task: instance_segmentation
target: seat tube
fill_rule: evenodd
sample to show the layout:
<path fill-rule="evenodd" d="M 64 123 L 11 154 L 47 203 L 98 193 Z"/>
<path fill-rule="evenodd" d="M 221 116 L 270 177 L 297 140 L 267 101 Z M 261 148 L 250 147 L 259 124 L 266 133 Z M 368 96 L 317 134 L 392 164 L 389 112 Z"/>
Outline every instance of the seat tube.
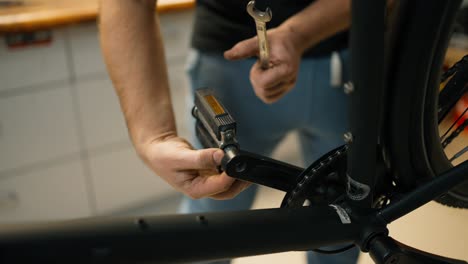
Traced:
<path fill-rule="evenodd" d="M 348 181 L 347 196 L 351 204 L 358 207 L 367 208 L 371 207 L 373 201 L 372 192 L 377 171 L 377 153 L 380 132 L 379 128 L 384 86 L 384 22 L 385 0 L 352 0 L 352 24 L 350 32 L 351 78 L 351 83 L 347 83 L 353 88 L 348 90 L 350 101 L 350 130 L 344 137 L 349 144 L 348 167 Z"/>

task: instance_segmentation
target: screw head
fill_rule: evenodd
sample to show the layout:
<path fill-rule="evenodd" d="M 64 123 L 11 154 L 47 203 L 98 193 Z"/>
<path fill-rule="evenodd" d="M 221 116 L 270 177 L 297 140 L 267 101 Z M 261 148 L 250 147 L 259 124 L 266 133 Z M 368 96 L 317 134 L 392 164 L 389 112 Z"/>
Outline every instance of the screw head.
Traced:
<path fill-rule="evenodd" d="M 247 168 L 247 163 L 243 161 L 240 161 L 235 164 L 235 171 L 239 173 L 240 173 L 244 172 Z"/>
<path fill-rule="evenodd" d="M 345 143 L 349 144 L 353 142 L 353 136 L 351 132 L 346 132 L 348 133 L 345 133 L 343 137 L 344 137 L 344 139 Z"/>
<path fill-rule="evenodd" d="M 229 133 L 225 133 L 227 134 L 225 135 L 227 139 L 232 139 L 233 137 L 233 136 L 232 132 L 227 132 Z"/>
<path fill-rule="evenodd" d="M 344 90 L 345 94 L 352 94 L 350 93 L 354 92 L 354 86 L 352 82 L 348 82 L 344 84 Z"/>

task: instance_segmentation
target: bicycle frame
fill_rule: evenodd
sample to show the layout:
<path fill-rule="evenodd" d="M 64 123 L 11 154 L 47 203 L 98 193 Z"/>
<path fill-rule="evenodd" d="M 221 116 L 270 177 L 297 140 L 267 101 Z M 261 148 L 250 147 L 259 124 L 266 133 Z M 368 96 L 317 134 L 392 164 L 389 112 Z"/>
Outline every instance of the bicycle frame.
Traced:
<path fill-rule="evenodd" d="M 346 200 L 338 204 L 293 208 L 271 209 L 216 213 L 142 217 L 110 218 L 105 217 L 47 223 L 0 225 L 0 260 L 9 261 L 52 262 L 63 261 L 68 263 L 101 262 L 137 263 L 151 261 L 166 263 L 222 259 L 289 251 L 299 251 L 346 243 L 355 243 L 362 251 L 370 253 L 376 263 L 467 263 L 462 261 L 435 256 L 403 245 L 388 237 L 387 224 L 405 215 L 468 179 L 468 161 L 427 182 L 406 195 L 400 200 L 392 203 L 382 209 L 375 209 L 373 193 L 378 179 L 384 177 L 379 166 L 384 166 L 379 147 L 383 142 L 382 122 L 385 111 L 384 97 L 386 93 L 384 59 L 383 23 L 374 23 L 383 18 L 384 1 L 368 0 L 353 0 L 352 7 L 351 52 L 353 84 L 355 88 L 351 96 L 351 132 L 353 137 L 348 158 L 348 172 L 349 186 Z"/>

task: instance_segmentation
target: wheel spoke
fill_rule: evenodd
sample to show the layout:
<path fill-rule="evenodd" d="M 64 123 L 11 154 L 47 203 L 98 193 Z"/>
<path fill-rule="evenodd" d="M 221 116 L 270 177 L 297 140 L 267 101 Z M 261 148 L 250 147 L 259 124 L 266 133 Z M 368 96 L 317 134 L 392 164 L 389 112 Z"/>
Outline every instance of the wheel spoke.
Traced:
<path fill-rule="evenodd" d="M 450 127 L 443 135 L 440 139 L 442 142 L 445 138 L 445 137 L 452 129 L 468 111 L 468 106 L 464 111 L 457 119 Z"/>
<path fill-rule="evenodd" d="M 456 159 L 460 157 L 465 153 L 468 152 L 468 146 L 466 147 L 454 155 L 449 161 L 452 162 Z"/>
<path fill-rule="evenodd" d="M 443 148 L 445 149 L 445 147 L 451 143 L 467 126 L 468 128 L 468 119 L 466 119 L 461 125 L 457 127 L 457 129 L 450 134 L 442 143 Z"/>

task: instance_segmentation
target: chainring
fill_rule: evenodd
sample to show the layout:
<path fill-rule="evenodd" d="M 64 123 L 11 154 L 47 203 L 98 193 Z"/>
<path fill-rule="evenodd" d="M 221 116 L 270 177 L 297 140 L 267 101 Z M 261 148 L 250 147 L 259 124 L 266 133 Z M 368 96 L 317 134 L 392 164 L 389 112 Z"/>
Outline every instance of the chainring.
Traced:
<path fill-rule="evenodd" d="M 313 163 L 298 176 L 296 185 L 291 191 L 287 192 L 281 204 L 281 208 L 292 207 L 301 207 L 308 200 L 314 204 L 329 204 L 345 193 L 346 187 L 346 168 L 348 145 L 343 145 L 325 154 L 319 159 Z"/>

